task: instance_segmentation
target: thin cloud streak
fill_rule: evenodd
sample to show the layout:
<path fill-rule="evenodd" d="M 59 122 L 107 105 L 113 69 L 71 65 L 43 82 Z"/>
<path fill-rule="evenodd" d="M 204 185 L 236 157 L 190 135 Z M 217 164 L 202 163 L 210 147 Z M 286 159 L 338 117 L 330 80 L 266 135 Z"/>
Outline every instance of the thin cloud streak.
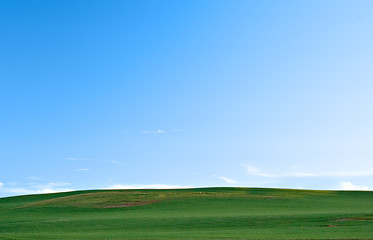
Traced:
<path fill-rule="evenodd" d="M 96 159 L 84 158 L 68 157 L 66 158 L 65 159 L 65 160 L 74 161 L 81 161 L 96 162 L 100 162 L 111 163 L 121 165 L 121 162 L 114 160 L 104 160 Z"/>
<path fill-rule="evenodd" d="M 238 183 L 234 180 L 226 177 L 221 176 L 217 178 L 221 179 L 227 183 L 231 184 Z"/>
<path fill-rule="evenodd" d="M 287 178 L 308 177 L 358 177 L 369 176 L 373 176 L 373 170 L 365 171 L 350 171 L 328 172 L 321 173 L 299 172 L 292 172 L 281 174 L 275 174 L 264 172 L 257 168 L 249 165 L 245 165 L 245 167 L 249 175 L 256 176 L 271 178 Z"/>
<path fill-rule="evenodd" d="M 338 191 L 339 190 L 347 190 L 362 191 L 366 191 L 373 190 L 373 189 L 368 187 L 369 186 L 363 186 L 355 185 L 348 181 L 344 181 L 340 183 Z"/>
<path fill-rule="evenodd" d="M 146 134 L 163 134 L 166 132 L 163 130 L 160 129 L 156 130 L 149 130 L 151 131 L 147 130 L 142 130 L 141 133 Z"/>
<path fill-rule="evenodd" d="M 71 183 L 67 182 L 48 182 L 50 183 L 35 185 L 33 185 L 34 188 L 43 189 L 51 189 L 59 187 L 65 187 L 71 185 Z"/>
<path fill-rule="evenodd" d="M 44 194 L 49 193 L 66 192 L 73 191 L 73 189 L 65 187 L 71 184 L 67 182 L 49 182 L 49 183 L 37 185 L 38 184 L 34 184 L 30 187 L 9 187 L 4 187 L 0 189 L 0 193 L 6 193 L 7 196 L 35 194 Z"/>

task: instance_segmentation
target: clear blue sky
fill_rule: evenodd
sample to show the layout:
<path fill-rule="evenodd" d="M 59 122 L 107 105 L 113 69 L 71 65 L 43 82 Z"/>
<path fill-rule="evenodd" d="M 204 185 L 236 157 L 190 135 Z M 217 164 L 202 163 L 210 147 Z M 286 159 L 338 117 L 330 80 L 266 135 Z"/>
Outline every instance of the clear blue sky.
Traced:
<path fill-rule="evenodd" d="M 373 1 L 220 1 L 216 0 L 188 1 L 119 1 L 69 0 L 65 1 L 1 0 L 0 6 L 0 196 L 82 189 L 115 188 L 229 186 L 302 188 L 309 189 L 373 189 Z"/>

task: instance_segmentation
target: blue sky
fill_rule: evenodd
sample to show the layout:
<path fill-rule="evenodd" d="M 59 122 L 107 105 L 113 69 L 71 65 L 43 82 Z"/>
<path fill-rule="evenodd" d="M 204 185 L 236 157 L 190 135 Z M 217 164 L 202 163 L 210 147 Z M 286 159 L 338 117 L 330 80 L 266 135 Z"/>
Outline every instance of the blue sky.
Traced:
<path fill-rule="evenodd" d="M 84 189 L 125 188 L 148 188 L 223 186 L 299 188 L 309 189 L 373 189 L 373 93 L 373 30 L 373 1 L 150 1 L 96 1 L 92 0 L 60 1 L 24 1 L 2 0 L 0 4 L 0 160 L 0 196 Z"/>

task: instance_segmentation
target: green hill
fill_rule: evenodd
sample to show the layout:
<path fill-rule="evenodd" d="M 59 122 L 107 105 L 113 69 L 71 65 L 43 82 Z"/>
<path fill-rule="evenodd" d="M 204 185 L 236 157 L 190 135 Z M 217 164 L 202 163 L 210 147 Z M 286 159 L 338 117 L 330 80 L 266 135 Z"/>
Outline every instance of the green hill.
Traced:
<path fill-rule="evenodd" d="M 0 198 L 0 239 L 373 239 L 373 192 L 323 191 L 247 188 L 202 188 L 200 189 L 163 190 L 97 190 Z"/>

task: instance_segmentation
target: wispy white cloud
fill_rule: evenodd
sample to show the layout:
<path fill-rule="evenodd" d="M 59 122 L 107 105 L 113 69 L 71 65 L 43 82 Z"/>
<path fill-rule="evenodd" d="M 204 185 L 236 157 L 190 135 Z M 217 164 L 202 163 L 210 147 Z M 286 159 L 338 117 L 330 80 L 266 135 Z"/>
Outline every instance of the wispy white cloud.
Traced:
<path fill-rule="evenodd" d="M 28 179 L 33 180 L 38 180 L 36 181 L 45 180 L 43 178 L 35 176 L 31 176 L 33 177 L 29 177 Z"/>
<path fill-rule="evenodd" d="M 4 183 L 0 182 L 0 188 L 4 186 Z"/>
<path fill-rule="evenodd" d="M 83 169 L 78 169 L 78 171 L 90 171 L 90 169 L 86 168 L 81 168 Z"/>
<path fill-rule="evenodd" d="M 343 171 L 335 172 L 323 173 L 319 174 L 319 176 L 323 176 L 338 177 L 358 177 L 369 176 L 373 176 L 373 170 L 369 170 L 365 171 Z"/>
<path fill-rule="evenodd" d="M 48 184 L 48 185 L 53 187 L 62 186 L 67 186 L 72 184 L 68 182 L 51 182 L 49 183 Z"/>
<path fill-rule="evenodd" d="M 237 183 L 235 180 L 225 177 L 221 176 L 217 178 L 224 180 L 227 184 L 228 183 L 232 184 Z"/>
<path fill-rule="evenodd" d="M 13 187 L 11 188 L 2 188 L 1 191 L 2 193 L 6 193 L 8 195 L 6 196 L 19 195 L 31 194 L 35 194 L 38 193 L 34 190 L 27 189 L 25 188 L 21 188 Z"/>
<path fill-rule="evenodd" d="M 3 193 L 7 195 L 8 196 L 16 195 L 37 194 L 51 193 L 62 192 L 73 191 L 73 189 L 65 187 L 71 184 L 70 183 L 64 182 L 49 182 L 49 183 L 37 185 L 38 184 L 31 184 L 31 186 L 27 187 L 16 187 L 18 186 L 10 187 L 5 187 L 1 188 L 1 193 Z"/>
<path fill-rule="evenodd" d="M 364 171 L 346 171 L 324 172 L 288 172 L 279 174 L 273 173 L 264 172 L 258 168 L 248 165 L 244 165 L 249 175 L 264 177 L 273 178 L 282 178 L 303 177 L 358 177 L 369 176 L 373 176 L 373 169 Z"/>
<path fill-rule="evenodd" d="M 245 165 L 247 172 L 251 175 L 265 177 L 275 177 L 275 175 L 271 174 L 264 173 L 259 169 L 255 167 L 249 165 Z"/>
<path fill-rule="evenodd" d="M 66 158 L 65 159 L 65 160 L 76 161 L 81 161 L 96 162 L 111 163 L 121 165 L 121 162 L 120 162 L 116 160 L 108 160 L 98 159 L 84 158 L 68 157 Z"/>
<path fill-rule="evenodd" d="M 67 182 L 48 182 L 50 183 L 43 184 L 33 185 L 33 187 L 42 189 L 43 188 L 48 188 L 63 187 L 71 185 L 71 183 Z"/>
<path fill-rule="evenodd" d="M 163 184 L 155 184 L 143 185 L 139 185 L 133 184 L 135 185 L 129 185 L 115 184 L 110 186 L 106 189 L 178 189 L 189 188 L 193 188 L 193 186 L 171 185 Z"/>
<path fill-rule="evenodd" d="M 146 134 L 163 134 L 166 132 L 163 130 L 159 129 L 157 130 L 142 130 L 141 133 Z"/>
<path fill-rule="evenodd" d="M 43 188 L 45 189 L 41 189 L 37 191 L 37 193 L 42 194 L 50 193 L 65 192 L 73 191 L 73 189 L 65 188 L 59 188 L 55 189 L 51 188 Z"/>
<path fill-rule="evenodd" d="M 368 187 L 369 186 L 361 186 L 352 184 L 350 181 L 344 181 L 339 184 L 339 188 L 337 189 L 342 190 L 373 190 L 373 189 Z"/>
<path fill-rule="evenodd" d="M 174 128 L 175 129 L 162 130 L 164 129 L 150 130 L 141 130 L 140 132 L 143 134 L 165 134 L 167 132 L 175 132 L 179 133 L 183 131 L 184 130 L 180 129 Z"/>

